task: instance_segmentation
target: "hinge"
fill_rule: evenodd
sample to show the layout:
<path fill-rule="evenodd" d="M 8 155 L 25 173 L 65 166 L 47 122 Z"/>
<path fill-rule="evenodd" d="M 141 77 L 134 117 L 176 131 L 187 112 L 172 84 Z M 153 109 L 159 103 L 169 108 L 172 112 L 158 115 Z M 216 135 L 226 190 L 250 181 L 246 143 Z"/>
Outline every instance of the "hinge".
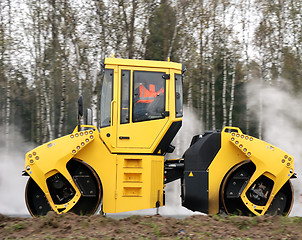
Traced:
<path fill-rule="evenodd" d="M 170 74 L 165 74 L 161 77 L 166 80 L 170 79 Z"/>
<path fill-rule="evenodd" d="M 165 111 L 161 113 L 163 117 L 167 117 L 171 114 L 170 113 L 169 111 Z"/>
<path fill-rule="evenodd" d="M 117 199 L 118 194 L 116 190 L 115 193 L 115 199 Z"/>

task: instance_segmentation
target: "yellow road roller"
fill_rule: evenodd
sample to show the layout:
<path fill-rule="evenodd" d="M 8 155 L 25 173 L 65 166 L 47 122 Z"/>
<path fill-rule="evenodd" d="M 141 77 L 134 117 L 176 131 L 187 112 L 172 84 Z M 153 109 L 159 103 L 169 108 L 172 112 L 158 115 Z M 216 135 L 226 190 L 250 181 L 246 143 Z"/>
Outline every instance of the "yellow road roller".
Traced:
<path fill-rule="evenodd" d="M 30 176 L 25 191 L 26 204 L 31 215 L 45 215 L 49 210 L 59 214 L 71 212 L 81 215 L 90 215 L 99 211 L 103 213 L 115 213 L 160 207 L 165 205 L 165 184 L 180 179 L 182 205 L 190 210 L 211 214 L 224 213 L 229 214 L 252 215 L 276 214 L 289 215 L 293 202 L 293 190 L 290 179 L 295 177 L 293 156 L 270 144 L 251 136 L 242 133 L 240 129 L 235 127 L 226 127 L 220 131 L 207 131 L 201 135 L 193 136 L 190 147 L 186 150 L 181 159 L 165 159 L 166 153 L 171 153 L 175 149 L 171 142 L 181 127 L 183 114 L 183 101 L 182 78 L 185 70 L 182 64 L 166 61 L 158 61 L 106 58 L 102 65 L 99 120 L 97 126 L 92 124 L 92 113 L 88 110 L 85 119 L 85 124 L 78 124 L 72 133 L 44 144 L 28 152 L 25 157 L 25 170 L 22 175 Z M 79 119 L 83 116 L 83 102 L 79 98 Z"/>

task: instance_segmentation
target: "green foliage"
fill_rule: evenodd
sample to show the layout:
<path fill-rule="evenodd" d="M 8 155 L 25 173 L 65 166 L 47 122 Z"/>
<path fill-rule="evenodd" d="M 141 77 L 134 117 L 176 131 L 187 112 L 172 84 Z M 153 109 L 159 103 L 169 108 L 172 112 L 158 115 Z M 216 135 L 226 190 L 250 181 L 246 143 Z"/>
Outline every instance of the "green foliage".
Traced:
<path fill-rule="evenodd" d="M 172 48 L 173 40 L 173 36 L 176 25 L 176 14 L 174 10 L 170 5 L 167 0 L 161 0 L 160 4 L 153 12 L 149 20 L 149 30 L 150 34 L 147 40 L 146 45 L 146 50 L 145 59 L 154 60 L 167 60 L 170 46 Z"/>

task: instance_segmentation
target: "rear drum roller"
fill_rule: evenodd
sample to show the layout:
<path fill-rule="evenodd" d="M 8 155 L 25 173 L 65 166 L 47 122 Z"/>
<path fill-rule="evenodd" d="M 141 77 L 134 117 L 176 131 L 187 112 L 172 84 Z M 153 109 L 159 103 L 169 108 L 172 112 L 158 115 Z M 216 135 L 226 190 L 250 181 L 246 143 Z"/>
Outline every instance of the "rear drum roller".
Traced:
<path fill-rule="evenodd" d="M 249 181 L 255 170 L 255 165 L 251 161 L 247 160 L 239 164 L 229 171 L 224 180 L 221 189 L 221 201 L 224 208 L 227 214 L 232 215 L 232 214 L 239 215 L 254 215 L 245 205 L 242 201 L 240 196 Z M 289 180 L 280 190 L 276 195 L 266 213 L 270 215 L 288 215 L 291 209 L 293 202 L 293 188 Z M 274 183 L 272 180 L 264 176 L 260 176 L 251 186 L 246 193 L 247 198 L 253 203 L 260 206 L 265 206 L 268 200 L 272 190 Z"/>

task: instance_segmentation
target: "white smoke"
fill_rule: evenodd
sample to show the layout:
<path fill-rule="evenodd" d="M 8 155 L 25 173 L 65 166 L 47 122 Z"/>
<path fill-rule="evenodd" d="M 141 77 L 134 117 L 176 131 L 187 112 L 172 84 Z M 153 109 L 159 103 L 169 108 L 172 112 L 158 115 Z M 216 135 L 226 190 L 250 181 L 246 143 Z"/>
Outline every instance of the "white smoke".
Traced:
<path fill-rule="evenodd" d="M 286 80 L 282 79 L 284 86 L 283 88 L 279 88 L 271 86 L 264 86 L 260 84 L 252 83 L 248 85 L 248 104 L 253 113 L 253 116 L 261 120 L 263 129 L 263 140 L 264 140 L 276 146 L 294 156 L 295 172 L 298 178 L 291 181 L 294 189 L 294 205 L 290 216 L 302 216 L 302 205 L 300 201 L 300 195 L 302 192 L 302 144 L 302 96 L 296 96 L 289 85 L 285 85 Z M 260 106 L 261 103 L 262 109 Z"/>
<path fill-rule="evenodd" d="M 175 151 L 171 154 L 167 154 L 167 159 L 176 159 L 181 158 L 184 153 L 189 147 L 193 136 L 199 134 L 203 134 L 204 130 L 201 122 L 193 111 L 193 110 L 187 107 L 184 107 L 184 115 L 182 125 L 182 127 L 172 142 L 175 147 Z M 180 180 L 175 181 L 167 184 L 165 189 L 166 195 L 165 194 L 166 200 L 166 206 L 160 210 L 160 214 L 165 215 L 184 215 L 201 214 L 198 212 L 193 212 L 184 207 L 181 206 L 181 196 L 180 198 L 181 193 Z"/>
<path fill-rule="evenodd" d="M 28 215 L 28 213 L 25 202 L 25 188 L 28 177 L 23 177 L 22 172 L 24 169 L 24 157 L 26 152 L 33 148 L 31 145 L 25 142 L 20 133 L 16 128 L 10 127 L 8 137 L 3 132 L 0 141 L 0 151 L 1 155 L 0 162 L 0 213 L 8 215 Z M 5 127 L 1 127 L 2 131 Z"/>

